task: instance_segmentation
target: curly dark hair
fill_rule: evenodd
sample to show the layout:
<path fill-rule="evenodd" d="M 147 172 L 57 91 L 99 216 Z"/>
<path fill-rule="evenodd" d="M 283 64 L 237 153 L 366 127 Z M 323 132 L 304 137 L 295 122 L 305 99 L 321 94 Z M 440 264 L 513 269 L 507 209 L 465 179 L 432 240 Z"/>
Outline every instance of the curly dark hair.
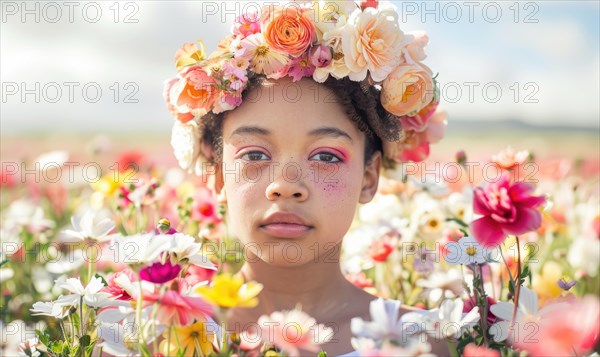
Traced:
<path fill-rule="evenodd" d="M 333 92 L 337 100 L 345 109 L 347 115 L 355 124 L 359 130 L 365 134 L 365 147 L 364 152 L 365 164 L 369 161 L 377 151 L 383 152 L 382 138 L 389 141 L 400 141 L 401 128 L 398 120 L 392 120 L 391 114 L 383 108 L 379 99 L 380 95 L 380 87 L 370 85 L 365 81 L 361 82 L 353 81 L 346 77 L 342 79 L 336 79 L 330 76 L 322 85 Z M 216 114 L 210 112 L 204 116 L 200 122 L 200 140 L 210 145 L 213 151 L 213 157 L 207 159 L 212 163 L 222 162 L 223 140 L 222 136 L 223 122 L 228 112 Z M 270 80 L 263 75 L 253 73 L 249 75 L 246 89 L 242 92 L 242 101 L 246 100 L 248 92 Z"/>

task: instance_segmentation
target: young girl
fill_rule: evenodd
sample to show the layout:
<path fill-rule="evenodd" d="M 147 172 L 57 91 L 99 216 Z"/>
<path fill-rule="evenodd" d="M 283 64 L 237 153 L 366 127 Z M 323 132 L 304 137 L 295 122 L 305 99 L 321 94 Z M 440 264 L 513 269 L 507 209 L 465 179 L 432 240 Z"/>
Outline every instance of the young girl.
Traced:
<path fill-rule="evenodd" d="M 333 357 L 352 352 L 350 320 L 355 317 L 370 320 L 369 303 L 377 298 L 344 279 L 339 262 L 342 241 L 352 222 L 357 205 L 369 202 L 377 192 L 380 171 L 384 165 L 391 166 L 401 158 L 403 145 L 421 148 L 429 142 L 415 134 L 407 139 L 406 130 L 402 131 L 403 120 L 428 121 L 437 104 L 431 70 L 422 64 L 423 37 L 403 34 L 399 29 L 395 9 L 378 6 L 377 1 L 360 4 L 336 1 L 329 22 L 319 21 L 315 13 L 328 5 L 302 3 L 287 7 L 275 6 L 256 16 L 239 16 L 235 23 L 233 34 L 220 42 L 218 50 L 206 59 L 202 49 L 188 43 L 176 56 L 180 77 L 169 82 L 167 96 L 170 108 L 177 119 L 172 142 L 181 165 L 199 174 L 214 173 L 214 188 L 228 208 L 226 216 L 230 232 L 243 244 L 245 260 L 240 273 L 246 281 L 257 281 L 263 285 L 258 306 L 250 309 L 235 308 L 228 311 L 228 331 L 239 331 L 263 315 L 300 306 L 304 312 L 333 329 L 333 338 L 321 348 Z M 431 340 L 435 353 L 445 354 L 445 346 Z"/>

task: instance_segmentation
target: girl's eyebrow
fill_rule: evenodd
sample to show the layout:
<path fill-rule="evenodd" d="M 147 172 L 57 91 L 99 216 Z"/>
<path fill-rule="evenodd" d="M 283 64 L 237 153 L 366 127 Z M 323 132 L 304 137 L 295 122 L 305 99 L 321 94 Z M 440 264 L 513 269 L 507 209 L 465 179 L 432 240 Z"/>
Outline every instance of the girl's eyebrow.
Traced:
<path fill-rule="evenodd" d="M 236 135 L 241 135 L 246 134 L 268 136 L 270 135 L 270 131 L 266 129 L 260 127 L 254 126 L 243 126 L 236 129 L 231 133 L 230 138 L 230 139 L 234 137 Z"/>
<path fill-rule="evenodd" d="M 327 136 L 336 138 L 340 137 L 345 139 L 352 143 L 354 142 L 351 136 L 344 131 L 338 128 L 332 127 L 322 127 L 311 130 L 308 135 L 318 137 Z M 272 133 L 268 130 L 257 126 L 243 126 L 234 130 L 230 136 L 230 139 L 236 135 L 241 135 L 246 134 L 255 135 L 268 136 Z"/>

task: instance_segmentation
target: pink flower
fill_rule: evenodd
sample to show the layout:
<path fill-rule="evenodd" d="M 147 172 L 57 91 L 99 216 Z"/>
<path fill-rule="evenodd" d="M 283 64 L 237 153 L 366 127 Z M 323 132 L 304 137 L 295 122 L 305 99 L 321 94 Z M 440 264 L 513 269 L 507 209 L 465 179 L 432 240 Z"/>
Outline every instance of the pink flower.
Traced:
<path fill-rule="evenodd" d="M 499 167 L 503 169 L 511 169 L 523 164 L 527 160 L 529 156 L 529 152 L 526 150 L 524 150 L 517 152 L 516 153 L 512 147 L 508 146 L 508 147 L 501 151 L 497 154 L 492 156 L 491 161 Z"/>
<path fill-rule="evenodd" d="M 179 273 L 182 267 L 177 264 L 173 265 L 169 260 L 163 264 L 159 262 L 156 262 L 149 266 L 147 266 L 141 269 L 139 274 L 141 280 L 149 281 L 153 283 L 162 284 L 167 282 L 175 278 Z"/>
<path fill-rule="evenodd" d="M 426 57 L 424 49 L 428 43 L 429 39 L 427 35 L 423 32 L 415 32 L 406 35 L 411 40 L 404 46 L 403 51 L 404 57 L 407 63 L 414 64 L 414 63 L 423 61 Z"/>
<path fill-rule="evenodd" d="M 414 116 L 404 116 L 400 117 L 401 126 L 403 130 L 411 130 L 417 132 L 422 132 L 426 130 L 429 124 L 429 120 L 433 115 L 439 105 L 439 101 L 434 101 L 436 102 L 432 102 L 422 109 Z"/>
<path fill-rule="evenodd" d="M 241 57 L 237 58 L 234 58 L 228 61 L 224 62 L 223 67 L 223 80 L 230 80 L 229 89 L 236 91 L 241 90 L 243 86 L 247 81 L 247 69 L 250 63 L 248 59 Z"/>
<path fill-rule="evenodd" d="M 186 273 L 184 278 L 189 285 L 192 286 L 200 282 L 206 281 L 210 281 L 217 271 L 212 269 L 207 269 L 193 264 L 189 264 L 187 268 Z"/>
<path fill-rule="evenodd" d="M 246 13 L 241 15 L 236 18 L 235 23 L 233 29 L 233 35 L 240 35 L 244 37 L 260 32 L 260 23 L 258 15 L 255 11 L 251 13 Z"/>
<path fill-rule="evenodd" d="M 310 51 L 309 60 L 312 65 L 317 68 L 321 68 L 329 66 L 333 58 L 332 54 L 332 50 L 329 46 L 323 45 L 319 45 L 313 47 Z"/>
<path fill-rule="evenodd" d="M 347 280 L 351 282 L 354 285 L 358 287 L 363 288 L 373 287 L 373 283 L 372 279 L 366 277 L 366 276 L 364 272 L 358 272 L 360 273 L 349 274 L 345 276 Z"/>
<path fill-rule="evenodd" d="M 471 222 L 471 229 L 478 242 L 487 248 L 501 243 L 508 234 L 517 235 L 536 230 L 541 224 L 541 213 L 535 208 L 545 203 L 545 198 L 541 196 L 531 196 L 534 189 L 533 185 L 523 182 L 510 183 L 508 173 L 504 173 L 499 181 L 488 183 L 485 188 L 477 187 L 474 191 L 474 212 L 484 216 Z"/>
<path fill-rule="evenodd" d="M 192 207 L 191 216 L 192 219 L 205 224 L 213 224 L 221 222 L 222 220 L 218 213 L 218 201 L 212 192 L 208 188 L 204 187 L 197 188 L 194 198 L 194 202 Z"/>
<path fill-rule="evenodd" d="M 206 321 L 208 317 L 212 315 L 213 311 L 213 306 L 200 298 L 188 296 L 189 284 L 183 279 L 177 279 L 171 284 L 171 288 L 162 294 L 156 292 L 144 294 L 143 298 L 145 306 L 156 303 L 158 304 L 158 308 L 156 316 L 160 323 L 167 325 L 175 324 L 180 326 L 184 326 L 190 324 L 196 319 L 202 321 Z"/>
<path fill-rule="evenodd" d="M 112 273 L 109 274 L 106 279 L 107 285 L 100 291 L 110 293 L 114 297 L 115 297 L 119 300 L 131 300 L 132 298 L 124 288 L 116 282 L 122 274 L 127 277 L 129 282 L 135 282 L 138 280 L 135 272 L 128 268 L 124 268 L 123 270 Z"/>
<path fill-rule="evenodd" d="M 316 353 L 319 351 L 319 345 L 326 342 L 332 338 L 333 334 L 332 329 L 316 323 L 315 319 L 297 309 L 289 311 L 277 311 L 268 316 L 264 315 L 257 320 L 262 332 L 263 339 L 272 344 L 282 349 L 285 353 L 291 357 L 295 357 L 300 356 L 300 349 Z"/>
<path fill-rule="evenodd" d="M 493 349 L 487 348 L 484 346 L 478 346 L 474 343 L 470 343 L 463 349 L 463 356 L 466 357 L 502 357 L 499 351 Z"/>
<path fill-rule="evenodd" d="M 567 304 L 567 308 L 559 308 L 549 312 L 542 321 L 536 325 L 535 333 L 529 338 L 516 337 L 512 342 L 515 347 L 527 350 L 529 356 L 561 356 L 584 355 L 596 346 L 599 340 L 600 328 L 600 302 L 596 296 L 589 295 L 572 304 Z"/>
<path fill-rule="evenodd" d="M 288 71 L 288 75 L 293 78 L 294 83 L 304 77 L 311 77 L 316 67 L 312 65 L 308 58 L 307 53 L 301 56 L 293 59 L 291 63 Z"/>

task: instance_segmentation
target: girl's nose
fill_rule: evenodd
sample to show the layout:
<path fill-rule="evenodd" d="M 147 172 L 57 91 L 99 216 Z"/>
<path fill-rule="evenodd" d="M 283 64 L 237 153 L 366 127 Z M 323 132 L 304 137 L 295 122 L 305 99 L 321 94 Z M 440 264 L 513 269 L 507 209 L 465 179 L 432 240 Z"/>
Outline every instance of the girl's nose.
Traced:
<path fill-rule="evenodd" d="M 285 175 L 277 175 L 273 181 L 269 183 L 266 189 L 266 198 L 271 201 L 278 199 L 291 198 L 298 201 L 305 201 L 308 197 L 308 190 L 304 184 L 301 177 L 290 178 Z"/>

